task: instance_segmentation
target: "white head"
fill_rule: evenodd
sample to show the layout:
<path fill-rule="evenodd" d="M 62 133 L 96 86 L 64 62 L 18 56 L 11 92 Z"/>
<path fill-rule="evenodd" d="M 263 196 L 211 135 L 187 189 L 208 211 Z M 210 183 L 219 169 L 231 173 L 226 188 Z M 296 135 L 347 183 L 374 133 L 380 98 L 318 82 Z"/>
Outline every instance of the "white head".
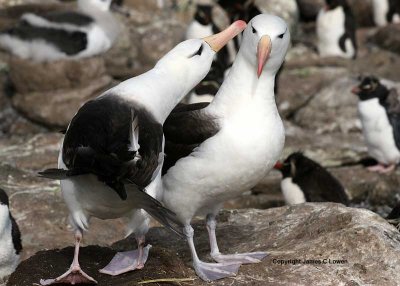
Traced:
<path fill-rule="evenodd" d="M 78 5 L 81 9 L 85 10 L 95 9 L 103 11 L 109 11 L 110 9 L 111 4 L 112 0 L 78 0 Z"/>
<path fill-rule="evenodd" d="M 233 38 L 245 29 L 246 23 L 242 21 L 236 21 L 229 27 L 220 33 L 201 39 L 190 39 L 180 43 L 158 61 L 154 69 L 160 69 L 182 85 L 185 95 L 206 76 L 210 69 L 215 53 L 227 44 L 227 42 Z"/>
<path fill-rule="evenodd" d="M 257 66 L 256 71 L 259 78 L 267 68 L 269 72 L 274 74 L 278 71 L 284 60 L 285 56 L 290 44 L 290 32 L 284 20 L 277 16 L 266 14 L 260 14 L 251 20 L 243 34 L 243 39 L 239 53 L 248 61 L 251 66 Z"/>

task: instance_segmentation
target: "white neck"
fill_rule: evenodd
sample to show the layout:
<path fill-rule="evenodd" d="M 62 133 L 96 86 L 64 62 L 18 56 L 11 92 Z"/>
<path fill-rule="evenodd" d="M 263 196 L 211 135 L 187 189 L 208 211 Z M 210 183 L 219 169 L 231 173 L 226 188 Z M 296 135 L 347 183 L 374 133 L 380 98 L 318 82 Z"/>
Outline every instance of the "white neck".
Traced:
<path fill-rule="evenodd" d="M 121 83 L 113 89 L 120 96 L 129 101 L 133 101 L 141 105 L 151 112 L 159 123 L 163 124 L 168 116 L 176 105 L 177 105 L 188 92 L 179 81 L 171 79 L 169 75 L 169 72 L 161 67 L 156 67 L 149 71 L 136 77 L 127 80 Z"/>
<path fill-rule="evenodd" d="M 227 77 L 220 88 L 213 101 L 208 108 L 212 112 L 213 110 L 226 115 L 231 112 L 235 112 L 236 109 L 250 102 L 257 102 L 262 107 L 269 107 L 276 108 L 274 89 L 276 71 L 271 71 L 265 68 L 259 79 L 257 75 L 256 67 L 247 62 L 239 51 L 238 55 Z"/>

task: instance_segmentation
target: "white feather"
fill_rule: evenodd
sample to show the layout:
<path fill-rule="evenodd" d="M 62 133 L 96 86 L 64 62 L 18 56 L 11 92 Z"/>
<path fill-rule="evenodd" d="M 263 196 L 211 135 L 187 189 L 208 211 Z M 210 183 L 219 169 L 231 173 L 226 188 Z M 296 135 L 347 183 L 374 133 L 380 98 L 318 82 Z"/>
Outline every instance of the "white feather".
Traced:
<path fill-rule="evenodd" d="M 373 7 L 373 13 L 374 21 L 377 26 L 383 26 L 387 25 L 387 19 L 386 17 L 389 10 L 389 5 L 388 0 L 374 0 L 372 1 Z"/>
<path fill-rule="evenodd" d="M 20 260 L 20 256 L 16 254 L 12 239 L 12 226 L 11 221 L 9 215 L 9 208 L 5 205 L 0 205 L 0 280 L 5 277 L 11 274 L 16 268 Z"/>
<path fill-rule="evenodd" d="M 396 146 L 394 139 L 393 130 L 388 119 L 386 111 L 377 98 L 358 102 L 359 115 L 361 120 L 363 133 L 369 154 L 379 162 L 385 164 L 397 164 L 400 160 L 400 153 Z"/>
<path fill-rule="evenodd" d="M 303 192 L 297 184 L 293 183 L 292 178 L 289 177 L 285 178 L 281 181 L 281 188 L 284 198 L 285 201 L 287 205 L 291 205 L 298 204 L 306 202 L 306 200 Z"/>
<path fill-rule="evenodd" d="M 322 8 L 320 11 L 317 18 L 317 22 L 318 50 L 321 57 L 338 56 L 346 58 L 351 58 L 354 56 L 355 50 L 353 45 L 348 38 L 345 43 L 346 52 L 342 51 L 339 45 L 339 40 L 345 32 L 345 14 L 342 7 L 340 6 L 332 10 L 326 11 Z"/>

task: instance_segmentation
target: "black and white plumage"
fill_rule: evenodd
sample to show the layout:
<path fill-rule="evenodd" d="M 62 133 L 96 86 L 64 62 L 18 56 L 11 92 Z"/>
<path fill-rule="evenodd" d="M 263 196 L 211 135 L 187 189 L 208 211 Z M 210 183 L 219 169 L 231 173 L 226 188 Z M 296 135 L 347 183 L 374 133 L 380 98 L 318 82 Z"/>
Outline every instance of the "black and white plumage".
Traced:
<path fill-rule="evenodd" d="M 349 200 L 345 190 L 341 183 L 330 173 L 326 169 L 316 162 L 305 156 L 300 151 L 289 155 L 283 163 L 277 163 L 275 168 L 279 170 L 282 174 L 281 188 L 286 204 L 290 205 L 303 203 L 306 202 L 332 202 L 341 203 L 345 205 L 349 205 Z"/>
<path fill-rule="evenodd" d="M 377 26 L 384 26 L 388 24 L 389 23 L 400 23 L 400 1 L 396 0 L 374 0 L 372 1 L 373 7 L 373 11 L 374 21 Z"/>
<path fill-rule="evenodd" d="M 321 57 L 337 56 L 347 58 L 355 58 L 357 57 L 356 22 L 354 16 L 346 0 L 326 0 L 326 7 L 319 12 L 316 23 L 318 42 L 318 50 Z"/>
<path fill-rule="evenodd" d="M 216 217 L 224 201 L 238 196 L 258 183 L 273 167 L 280 155 L 284 144 L 284 128 L 276 107 L 274 89 L 275 77 L 284 60 L 290 41 L 290 33 L 286 24 L 281 18 L 268 14 L 261 14 L 251 20 L 243 34 L 243 40 L 238 54 L 229 73 L 214 99 L 209 105 L 201 104 L 177 107 L 171 114 L 164 124 L 164 130 L 166 137 L 166 162 L 172 153 L 171 162 L 164 168 L 163 185 L 163 201 L 167 207 L 174 211 L 185 226 L 185 233 L 192 255 L 194 269 L 199 277 L 207 281 L 215 280 L 235 275 L 241 264 L 260 262 L 265 256 L 266 252 L 260 252 L 225 255 L 221 254 L 218 248 L 215 231 L 216 225 Z M 211 248 L 211 257 L 219 263 L 208 263 L 201 261 L 197 255 L 193 239 L 194 231 L 190 224 L 192 219 L 196 215 L 206 216 Z"/>
<path fill-rule="evenodd" d="M 37 61 L 51 61 L 63 59 L 76 59 L 93 56 L 107 51 L 114 43 L 118 35 L 119 29 L 119 25 L 110 11 L 111 0 L 78 0 L 78 11 L 52 12 L 46 14 L 40 15 L 29 13 L 24 14 L 16 26 L 0 33 L 0 47 L 4 48 L 14 55 L 24 59 L 29 59 Z"/>
<path fill-rule="evenodd" d="M 358 110 L 359 115 L 362 125 L 363 134 L 369 153 L 380 164 L 368 168 L 368 170 L 382 172 L 391 172 L 400 161 L 400 103 L 396 89 L 389 89 L 385 86 L 375 77 L 369 76 L 361 79 L 359 86 L 353 88 L 352 92 L 359 97 Z"/>
<path fill-rule="evenodd" d="M 103 219 L 126 217 L 130 218 L 129 231 L 134 232 L 138 243 L 138 250 L 118 253 L 109 264 L 100 272 L 111 275 L 116 275 L 144 267 L 150 246 L 144 247 L 145 237 L 149 227 L 149 214 L 161 223 L 176 232 L 181 233 L 181 224 L 172 212 L 162 206 L 157 200 L 161 192 L 161 172 L 164 156 L 163 148 L 164 142 L 162 126 L 169 113 L 190 90 L 204 78 L 210 68 L 214 55 L 231 39 L 243 30 L 243 24 L 239 22 L 233 24 L 221 33 L 202 39 L 187 40 L 179 44 L 162 58 L 153 69 L 143 74 L 125 81 L 107 91 L 97 98 L 86 103 L 82 106 L 69 124 L 59 155 L 58 168 L 44 171 L 41 176 L 61 180 L 62 194 L 70 212 L 70 221 L 75 231 L 75 254 L 71 267 L 66 273 L 55 279 L 42 280 L 41 285 L 48 285 L 58 283 L 97 283 L 94 279 L 82 271 L 78 261 L 79 247 L 83 231 L 88 229 L 90 217 Z"/>
<path fill-rule="evenodd" d="M 9 209 L 9 200 L 7 195 L 4 190 L 0 189 L 0 283 L 3 278 L 8 276 L 14 272 L 20 261 L 20 254 L 22 250 L 21 235 L 18 226 Z"/>
<path fill-rule="evenodd" d="M 228 43 L 215 57 L 209 73 L 207 75 L 193 90 L 186 98 L 186 103 L 208 102 L 212 101 L 223 81 L 226 71 L 228 70 L 232 63 L 236 54 L 233 43 Z M 206 3 L 202 4 L 197 4 L 195 13 L 192 21 L 187 28 L 185 37 L 186 39 L 201 38 L 220 32 L 220 29 L 215 22 L 213 13 L 214 5 L 210 3 Z"/>

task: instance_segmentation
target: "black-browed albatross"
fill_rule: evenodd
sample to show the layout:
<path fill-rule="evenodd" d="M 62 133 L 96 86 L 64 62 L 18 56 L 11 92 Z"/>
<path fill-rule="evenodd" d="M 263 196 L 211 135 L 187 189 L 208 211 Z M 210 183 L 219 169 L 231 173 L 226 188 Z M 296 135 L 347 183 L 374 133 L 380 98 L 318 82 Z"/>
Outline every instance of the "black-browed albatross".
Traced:
<path fill-rule="evenodd" d="M 258 183 L 273 167 L 280 156 L 285 140 L 284 127 L 277 109 L 274 92 L 275 76 L 283 62 L 290 43 L 290 35 L 286 23 L 280 18 L 266 13 L 255 17 L 251 20 L 243 34 L 243 40 L 238 54 L 230 72 L 212 102 L 206 107 L 202 104 L 180 106 L 169 116 L 164 125 L 164 131 L 166 138 L 166 162 L 163 179 L 163 201 L 168 208 L 174 211 L 180 220 L 185 226 L 184 231 L 192 254 L 194 270 L 203 280 L 210 281 L 235 275 L 241 263 L 258 263 L 267 253 L 260 252 L 226 255 L 221 254 L 218 248 L 215 231 L 216 225 L 216 217 L 224 201 L 238 196 Z M 207 215 L 207 227 L 209 234 L 212 258 L 219 263 L 206 263 L 200 260 L 196 252 L 193 240 L 194 232 L 190 222 L 195 215 Z"/>
<path fill-rule="evenodd" d="M 215 53 L 247 26 L 243 21 L 237 21 L 221 33 L 202 39 L 187 40 L 179 44 L 161 59 L 152 70 L 123 82 L 82 106 L 72 120 L 66 132 L 59 156 L 58 169 L 52 169 L 42 172 L 43 176 L 55 179 L 61 179 L 62 194 L 70 212 L 70 221 L 75 231 L 75 250 L 74 259 L 69 270 L 58 278 L 40 281 L 43 286 L 62 282 L 74 284 L 81 283 L 97 283 L 94 279 L 82 271 L 78 261 L 79 247 L 83 231 L 88 228 L 89 220 L 93 216 L 102 219 L 130 217 L 130 231 L 135 233 L 138 244 L 138 250 L 117 254 L 110 263 L 100 272 L 112 275 L 117 275 L 131 270 L 143 268 L 148 254 L 148 247 L 144 248 L 145 235 L 149 227 L 149 219 L 144 210 L 163 224 L 179 233 L 182 229 L 174 214 L 164 207 L 155 199 L 160 195 L 161 179 L 161 169 L 164 157 L 163 149 L 164 141 L 162 125 L 173 108 L 209 71 Z"/>
<path fill-rule="evenodd" d="M 120 28 L 118 23 L 110 11 L 110 8 L 112 0 L 78 0 L 78 11 L 65 11 L 51 12 L 39 15 L 31 13 L 24 14 L 17 25 L 0 33 L 0 46 L 17 56 L 24 59 L 29 59 L 37 61 L 50 61 L 64 59 L 76 59 L 93 56 L 104 52 L 111 48 L 117 37 Z"/>

